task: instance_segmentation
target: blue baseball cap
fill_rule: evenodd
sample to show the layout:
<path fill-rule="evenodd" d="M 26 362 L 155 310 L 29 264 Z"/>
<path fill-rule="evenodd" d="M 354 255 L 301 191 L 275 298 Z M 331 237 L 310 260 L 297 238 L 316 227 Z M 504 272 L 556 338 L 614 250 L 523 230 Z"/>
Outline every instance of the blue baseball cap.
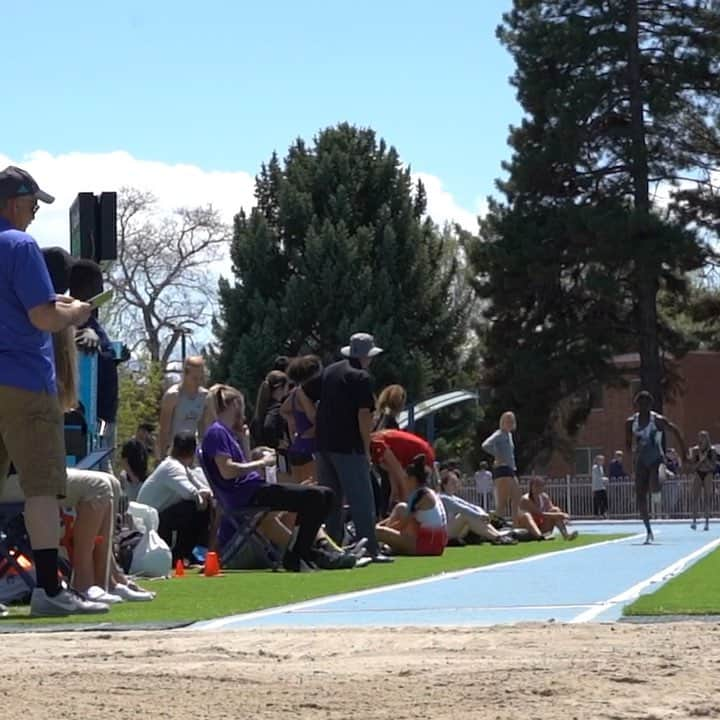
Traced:
<path fill-rule="evenodd" d="M 48 204 L 53 203 L 55 198 L 42 190 L 30 174 L 20 168 L 13 166 L 9 166 L 0 172 L 0 199 L 7 199 L 25 196 L 31 196 L 38 200 Z"/>

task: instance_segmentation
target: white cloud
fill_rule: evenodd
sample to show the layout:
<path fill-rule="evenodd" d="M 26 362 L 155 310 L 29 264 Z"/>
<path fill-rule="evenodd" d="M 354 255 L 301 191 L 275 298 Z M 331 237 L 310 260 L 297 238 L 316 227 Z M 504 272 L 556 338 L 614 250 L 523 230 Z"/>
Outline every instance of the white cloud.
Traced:
<path fill-rule="evenodd" d="M 43 205 L 29 230 L 41 246 L 54 246 L 69 247 L 69 208 L 78 192 L 99 192 L 116 190 L 125 185 L 150 191 L 158 198 L 160 211 L 170 211 L 179 207 L 211 204 L 220 211 L 223 220 L 229 223 L 241 207 L 247 210 L 254 205 L 254 173 L 242 170 L 231 172 L 214 171 L 187 164 L 171 164 L 140 159 L 124 151 L 104 153 L 86 153 L 74 152 L 56 155 L 43 151 L 36 151 L 20 158 L 13 158 L 0 154 L 0 167 L 12 164 L 22 167 L 32 174 L 42 188 L 56 197 L 56 202 L 51 206 Z M 456 222 L 469 231 L 477 231 L 477 215 L 484 213 L 484 203 L 479 200 L 474 211 L 461 207 L 443 185 L 441 179 L 428 173 L 415 173 L 414 178 L 422 180 L 426 189 L 429 215 L 441 226 L 446 222 Z"/>
<path fill-rule="evenodd" d="M 254 180 L 251 174 L 243 171 L 231 172 L 210 171 L 188 164 L 169 164 L 138 159 L 123 151 L 107 153 L 69 153 L 55 156 L 43 151 L 36 151 L 22 158 L 10 158 L 0 154 L 0 168 L 13 163 L 29 171 L 43 189 L 56 197 L 55 204 L 42 206 L 29 231 L 41 246 L 59 246 L 69 249 L 69 208 L 78 192 L 98 192 L 118 190 L 121 186 L 130 186 L 152 192 L 158 199 L 159 211 L 170 211 L 180 207 L 212 204 L 221 214 L 223 220 L 229 223 L 242 206 L 248 210 L 254 203 Z"/>
<path fill-rule="evenodd" d="M 460 206 L 450 192 L 444 189 L 441 179 L 437 176 L 421 172 L 413 173 L 414 180 L 421 180 L 427 193 L 427 212 L 441 228 L 446 222 L 456 223 L 466 230 L 475 233 L 478 229 L 477 216 L 485 214 L 487 208 L 485 200 L 480 198 L 476 202 L 475 212 Z"/>

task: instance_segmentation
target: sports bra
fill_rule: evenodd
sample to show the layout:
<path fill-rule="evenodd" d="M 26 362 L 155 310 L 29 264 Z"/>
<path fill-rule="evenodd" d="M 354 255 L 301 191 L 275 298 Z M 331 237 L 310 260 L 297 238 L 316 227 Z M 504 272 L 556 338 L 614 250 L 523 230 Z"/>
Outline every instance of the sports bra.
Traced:
<path fill-rule="evenodd" d="M 658 415 L 651 411 L 648 424 L 641 428 L 639 426 L 639 412 L 633 416 L 632 429 L 638 460 L 644 464 L 652 464 L 661 460 L 663 456 L 662 443 L 662 434 L 657 425 L 657 421 Z"/>
<path fill-rule="evenodd" d="M 439 499 L 435 492 L 426 487 L 420 487 L 413 492 L 408 499 L 407 503 L 411 513 L 414 517 L 420 527 L 427 528 L 444 528 L 447 524 L 447 518 L 443 504 Z M 426 510 L 414 510 L 413 508 L 426 492 L 434 501 L 434 506 Z"/>

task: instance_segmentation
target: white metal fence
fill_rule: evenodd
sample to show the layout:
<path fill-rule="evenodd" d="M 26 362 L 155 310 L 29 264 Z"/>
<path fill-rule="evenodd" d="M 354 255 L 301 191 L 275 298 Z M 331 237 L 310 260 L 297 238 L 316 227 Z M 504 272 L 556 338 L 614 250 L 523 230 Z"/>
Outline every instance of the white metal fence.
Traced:
<path fill-rule="evenodd" d="M 563 508 L 573 518 L 593 518 L 593 494 L 589 476 L 567 476 L 564 478 L 546 479 L 545 484 L 546 490 L 556 504 Z M 651 508 L 655 517 L 678 518 L 692 518 L 693 501 L 692 492 L 694 475 L 686 475 L 663 484 L 659 503 L 652 503 Z M 608 498 L 608 517 L 620 519 L 637 517 L 634 481 L 630 478 L 610 482 L 607 490 Z M 483 497 L 477 490 L 471 478 L 466 478 L 461 493 L 464 498 L 489 510 L 495 510 L 495 501 L 492 492 Z M 720 475 L 716 475 L 713 480 L 713 489 L 711 505 L 711 515 L 716 516 L 720 515 Z M 529 478 L 520 478 L 522 489 L 526 493 Z M 698 518 L 703 517 L 702 498 L 698 503 Z"/>

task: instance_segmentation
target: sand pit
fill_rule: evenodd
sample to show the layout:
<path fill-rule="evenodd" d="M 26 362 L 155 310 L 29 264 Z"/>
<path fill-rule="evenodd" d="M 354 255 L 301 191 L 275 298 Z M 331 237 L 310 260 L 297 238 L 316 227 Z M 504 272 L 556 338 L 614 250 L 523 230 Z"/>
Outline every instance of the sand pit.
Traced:
<path fill-rule="evenodd" d="M 4 635 L 2 640 L 4 718 L 38 720 L 50 717 L 83 720 L 108 717 L 193 719 L 250 718 L 261 720 L 286 717 L 340 720 L 374 718 L 453 720 L 460 718 L 497 718 L 660 719 L 720 716 L 720 623 L 676 623 L 651 625 L 531 625 L 486 629 L 429 629 L 286 631 L 249 630 L 224 633 L 76 633 Z"/>

